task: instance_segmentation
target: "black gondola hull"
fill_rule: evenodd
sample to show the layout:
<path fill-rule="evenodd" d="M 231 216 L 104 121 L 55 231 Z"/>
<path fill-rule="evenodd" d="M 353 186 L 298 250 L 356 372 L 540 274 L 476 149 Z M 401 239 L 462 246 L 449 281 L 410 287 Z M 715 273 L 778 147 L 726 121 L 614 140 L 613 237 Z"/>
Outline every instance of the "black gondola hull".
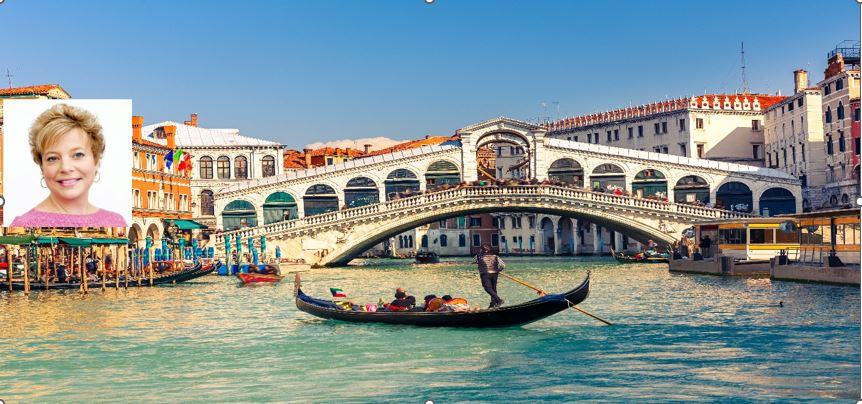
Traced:
<path fill-rule="evenodd" d="M 530 323 L 560 312 L 584 301 L 589 293 L 589 275 L 581 285 L 564 294 L 550 295 L 521 304 L 493 309 L 470 311 L 446 312 L 389 312 L 385 311 L 369 312 L 343 310 L 331 307 L 331 301 L 316 299 L 304 294 L 298 284 L 295 290 L 295 302 L 298 309 L 321 318 L 362 323 L 377 323 L 437 327 L 472 327 L 479 328 L 516 326 Z"/>

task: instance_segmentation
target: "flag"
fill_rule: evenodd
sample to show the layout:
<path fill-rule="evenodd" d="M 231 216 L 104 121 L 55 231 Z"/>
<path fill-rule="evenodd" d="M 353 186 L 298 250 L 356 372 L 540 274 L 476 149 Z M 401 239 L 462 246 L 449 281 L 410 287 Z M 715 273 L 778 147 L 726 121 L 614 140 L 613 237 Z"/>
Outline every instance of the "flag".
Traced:
<path fill-rule="evenodd" d="M 165 164 L 168 169 L 170 169 L 172 165 L 173 161 L 173 153 L 172 151 L 168 151 L 165 156 Z"/>
<path fill-rule="evenodd" d="M 338 297 L 345 298 L 348 296 L 339 288 L 330 288 L 330 293 L 331 291 L 332 296 L 338 298 Z"/>
<path fill-rule="evenodd" d="M 181 148 L 178 148 L 174 154 L 173 159 L 175 161 L 181 161 L 181 159 L 184 153 Z"/>
<path fill-rule="evenodd" d="M 188 172 L 189 171 L 192 169 L 192 164 L 191 155 L 187 153 L 186 153 L 184 158 L 183 161 L 184 163 L 185 161 L 185 168 Z"/>
<path fill-rule="evenodd" d="M 178 171 L 183 171 L 185 168 L 186 164 L 186 160 L 179 160 L 178 168 L 177 166 Z"/>

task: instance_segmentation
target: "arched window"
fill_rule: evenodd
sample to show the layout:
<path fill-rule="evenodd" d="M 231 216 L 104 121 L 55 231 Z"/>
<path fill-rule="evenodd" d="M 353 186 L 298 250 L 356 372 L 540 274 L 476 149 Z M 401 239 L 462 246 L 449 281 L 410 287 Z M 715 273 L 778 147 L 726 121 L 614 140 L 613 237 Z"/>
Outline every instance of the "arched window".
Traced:
<path fill-rule="evenodd" d="M 333 188 L 324 184 L 317 184 L 308 188 L 303 199 L 304 199 L 304 210 L 305 216 L 310 216 L 339 210 L 338 209 L 338 198 Z"/>
<path fill-rule="evenodd" d="M 223 225 L 226 230 L 237 229 L 245 227 L 257 227 L 257 217 L 255 208 L 250 202 L 242 200 L 234 200 L 227 205 L 222 213 L 223 219 Z"/>
<path fill-rule="evenodd" d="M 447 247 L 448 245 L 448 240 L 447 235 L 444 234 L 439 237 L 441 247 Z M 463 238 L 463 235 L 462 236 Z"/>
<path fill-rule="evenodd" d="M 225 156 L 220 156 L 217 160 L 217 169 L 218 179 L 230 179 L 230 161 L 229 157 Z"/>
<path fill-rule="evenodd" d="M 422 235 L 421 240 L 421 247 L 424 248 L 428 248 L 428 236 L 426 235 Z"/>
<path fill-rule="evenodd" d="M 360 207 L 365 205 L 374 204 L 379 202 L 379 192 L 375 182 L 369 178 L 365 177 L 357 177 L 352 179 L 348 182 L 344 191 L 345 203 L 348 208 Z"/>
<path fill-rule="evenodd" d="M 239 156 L 234 159 L 235 173 L 235 179 L 248 179 L 248 167 L 247 158 L 244 156 Z"/>
<path fill-rule="evenodd" d="M 838 144 L 839 152 L 843 152 L 846 150 L 845 147 L 845 137 L 843 131 L 839 131 L 839 132 Z"/>
<path fill-rule="evenodd" d="M 213 162 L 212 158 L 208 156 L 200 157 L 199 164 L 199 173 L 201 179 L 213 179 Z"/>
<path fill-rule="evenodd" d="M 265 156 L 262 160 L 262 176 L 264 177 L 275 176 L 275 161 L 274 157 L 270 156 Z"/>
<path fill-rule="evenodd" d="M 837 91 L 843 89 L 843 79 L 839 78 L 835 83 L 835 90 Z"/>
<path fill-rule="evenodd" d="M 747 185 L 739 182 L 732 181 L 724 184 L 716 191 L 716 207 L 722 209 L 745 212 L 751 212 L 753 205 L 752 201 L 753 197 L 751 190 Z"/>
<path fill-rule="evenodd" d="M 842 102 L 839 102 L 836 112 L 837 118 L 839 120 L 843 120 L 845 117 L 844 109 L 843 104 Z"/>
<path fill-rule="evenodd" d="M 214 201 L 213 192 L 210 190 L 204 190 L 200 192 L 201 215 L 214 215 Z"/>
<path fill-rule="evenodd" d="M 832 116 L 831 107 L 827 107 L 827 109 L 825 113 L 825 122 L 827 123 L 831 123 L 832 121 Z"/>

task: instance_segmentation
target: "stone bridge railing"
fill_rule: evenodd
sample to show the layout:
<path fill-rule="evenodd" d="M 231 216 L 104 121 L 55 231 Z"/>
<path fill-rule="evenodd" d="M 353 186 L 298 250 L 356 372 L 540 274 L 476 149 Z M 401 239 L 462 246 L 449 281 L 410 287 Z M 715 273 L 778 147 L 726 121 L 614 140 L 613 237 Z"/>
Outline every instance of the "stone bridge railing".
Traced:
<path fill-rule="evenodd" d="M 678 217 L 694 219 L 715 219 L 753 217 L 750 213 L 735 212 L 712 208 L 602 193 L 596 193 L 578 189 L 545 185 L 528 185 L 524 186 L 468 186 L 427 193 L 413 197 L 399 199 L 307 217 L 250 228 L 226 232 L 216 235 L 216 248 L 224 249 L 224 235 L 230 235 L 232 242 L 238 235 L 244 239 L 250 237 L 280 235 L 297 232 L 305 232 L 335 224 L 346 224 L 347 222 L 372 220 L 377 217 L 424 207 L 430 207 L 447 202 L 468 202 L 472 200 L 485 200 L 490 197 L 501 197 L 502 201 L 510 197 L 546 198 L 551 197 L 577 202 L 596 203 L 629 209 L 641 210 L 645 212 L 662 213 Z"/>

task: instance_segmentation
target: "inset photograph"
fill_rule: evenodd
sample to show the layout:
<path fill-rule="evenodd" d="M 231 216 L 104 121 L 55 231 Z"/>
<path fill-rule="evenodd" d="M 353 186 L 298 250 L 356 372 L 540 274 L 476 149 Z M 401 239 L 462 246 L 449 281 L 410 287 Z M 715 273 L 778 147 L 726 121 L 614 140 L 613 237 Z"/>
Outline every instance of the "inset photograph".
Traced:
<path fill-rule="evenodd" d="M 127 227 L 131 220 L 131 173 L 132 165 L 131 126 L 132 100 L 4 100 L 3 176 L 5 205 L 2 225 L 16 227 Z"/>

